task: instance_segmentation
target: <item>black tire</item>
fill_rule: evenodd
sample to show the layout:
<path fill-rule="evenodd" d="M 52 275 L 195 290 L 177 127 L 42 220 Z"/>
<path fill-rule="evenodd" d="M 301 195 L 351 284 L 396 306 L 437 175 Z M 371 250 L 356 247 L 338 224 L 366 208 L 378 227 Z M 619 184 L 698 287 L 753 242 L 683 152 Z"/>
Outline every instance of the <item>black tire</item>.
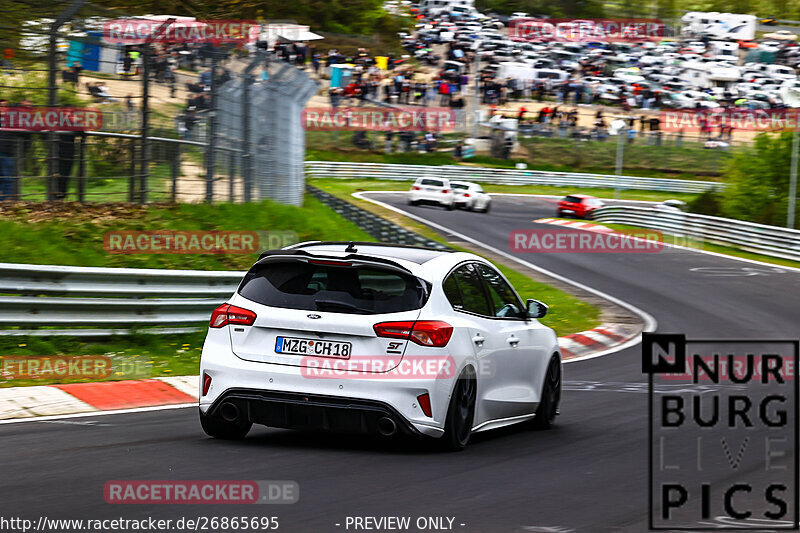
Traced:
<path fill-rule="evenodd" d="M 216 417 L 203 414 L 201 410 L 200 415 L 201 425 L 205 433 L 210 436 L 215 438 L 227 440 L 239 440 L 244 438 L 252 427 L 252 422 L 228 422 L 220 417 Z"/>
<path fill-rule="evenodd" d="M 408 205 L 413 206 L 414 206 L 418 205 L 418 201 L 408 200 Z"/>
<path fill-rule="evenodd" d="M 491 206 L 491 202 L 488 202 L 481 212 L 484 213 L 489 213 Z"/>
<path fill-rule="evenodd" d="M 537 409 L 535 417 L 531 422 L 531 428 L 541 430 L 550 429 L 554 424 L 555 419 L 558 413 L 561 393 L 561 365 L 558 357 L 554 356 L 550 362 L 546 373 L 542 390 L 541 400 Z"/>
<path fill-rule="evenodd" d="M 561 210 L 557 210 L 556 217 L 561 218 L 566 218 L 566 215 L 563 214 Z"/>
<path fill-rule="evenodd" d="M 455 209 L 455 203 L 450 203 L 452 204 L 446 204 L 444 207 L 449 211 L 451 211 Z"/>
<path fill-rule="evenodd" d="M 477 394 L 477 380 L 470 368 L 465 370 L 458 379 L 449 404 L 445 425 L 445 431 L 441 441 L 442 448 L 448 451 L 461 451 L 465 449 L 470 439 L 474 420 L 475 406 Z"/>

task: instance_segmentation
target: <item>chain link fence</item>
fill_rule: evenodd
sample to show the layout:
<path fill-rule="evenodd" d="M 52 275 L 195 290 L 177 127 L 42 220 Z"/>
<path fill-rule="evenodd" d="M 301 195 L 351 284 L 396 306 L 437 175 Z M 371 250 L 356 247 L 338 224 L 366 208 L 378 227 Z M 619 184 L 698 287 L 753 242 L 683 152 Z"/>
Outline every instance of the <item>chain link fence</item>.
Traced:
<path fill-rule="evenodd" d="M 149 202 L 180 201 L 248 201 L 266 198 L 293 204 L 302 203 L 304 138 L 299 112 L 317 86 L 302 71 L 265 54 L 255 57 L 242 43 L 176 42 L 156 39 L 174 21 L 164 20 L 150 38 L 119 42 L 109 39 L 105 24 L 112 19 L 144 20 L 82 0 L 56 1 L 0 26 L 0 199 L 32 201 L 56 200 Z M 240 98 L 230 96 L 255 76 L 259 78 L 251 99 L 242 107 Z M 11 0 L 11 10 L 18 15 L 30 6 L 28 0 Z M 85 119 L 79 126 L 75 116 Z"/>

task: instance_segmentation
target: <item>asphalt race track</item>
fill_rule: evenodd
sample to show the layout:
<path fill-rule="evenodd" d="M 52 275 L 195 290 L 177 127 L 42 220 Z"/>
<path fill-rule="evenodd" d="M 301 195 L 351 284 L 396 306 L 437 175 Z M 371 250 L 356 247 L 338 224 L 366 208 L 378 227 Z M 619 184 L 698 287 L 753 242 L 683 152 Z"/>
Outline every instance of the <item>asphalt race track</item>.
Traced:
<path fill-rule="evenodd" d="M 647 397 L 639 346 L 606 356 L 565 365 L 565 390 L 557 428 L 543 433 L 513 428 L 478 435 L 464 453 L 444 454 L 407 441 L 387 442 L 380 439 L 312 434 L 255 427 L 243 443 L 209 440 L 202 431 L 194 408 L 6 424 L 0 425 L 0 491 L 4 515 L 32 518 L 172 518 L 206 516 L 279 516 L 279 532 L 344 532 L 347 516 L 454 516 L 453 530 L 488 533 L 511 531 L 647 531 Z M 654 254 L 522 254 L 527 261 L 607 293 L 646 311 L 658 321 L 658 332 L 683 332 L 690 338 L 796 338 L 800 335 L 799 272 L 687 251 Z M 300 484 L 300 501 L 291 505 L 194 506 L 190 505 L 111 505 L 104 502 L 103 487 L 107 481 L 132 479 L 257 480 L 294 480 Z M 496 195 L 490 214 L 406 206 L 404 195 L 374 194 L 375 198 L 507 252 L 511 230 L 537 227 L 531 220 L 555 215 L 552 201 Z"/>

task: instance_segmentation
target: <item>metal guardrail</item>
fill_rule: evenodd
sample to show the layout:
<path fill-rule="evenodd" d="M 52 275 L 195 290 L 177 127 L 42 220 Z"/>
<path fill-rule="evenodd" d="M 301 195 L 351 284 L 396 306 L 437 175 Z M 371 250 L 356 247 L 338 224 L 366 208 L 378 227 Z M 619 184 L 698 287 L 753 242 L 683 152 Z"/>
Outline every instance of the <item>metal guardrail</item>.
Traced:
<path fill-rule="evenodd" d="M 349 179 L 360 178 L 369 178 L 399 181 L 411 181 L 421 177 L 434 177 L 494 184 L 519 185 L 542 185 L 566 187 L 612 188 L 693 193 L 699 193 L 713 188 L 724 189 L 724 184 L 715 182 L 579 173 L 559 172 L 460 166 L 435 166 L 365 163 L 309 161 L 305 163 L 308 177 Z"/>
<path fill-rule="evenodd" d="M 593 215 L 595 220 L 601 222 L 633 225 L 661 231 L 668 234 L 690 237 L 717 244 L 735 247 L 747 251 L 792 260 L 800 260 L 800 230 L 789 229 L 717 217 L 694 214 L 662 211 L 650 208 L 622 206 L 610 206 L 596 210 Z"/>
<path fill-rule="evenodd" d="M 233 271 L 207 271 L 80 267 L 0 263 L 0 311 L 0 326 L 8 327 L 32 325 L 37 327 L 64 325 L 84 326 L 91 325 L 136 326 L 193 324 L 207 321 L 213 308 L 224 302 L 236 289 L 245 272 Z M 94 329 L 93 334 L 122 334 L 130 331 L 117 329 L 112 330 Z M 0 330 L 0 335 L 18 335 L 24 333 L 19 330 Z M 40 328 L 35 334 L 43 335 L 50 330 Z M 65 334 L 63 330 L 52 330 L 54 334 Z M 76 329 L 75 333 L 81 335 L 84 330 Z M 173 328 L 158 332 L 173 332 Z"/>

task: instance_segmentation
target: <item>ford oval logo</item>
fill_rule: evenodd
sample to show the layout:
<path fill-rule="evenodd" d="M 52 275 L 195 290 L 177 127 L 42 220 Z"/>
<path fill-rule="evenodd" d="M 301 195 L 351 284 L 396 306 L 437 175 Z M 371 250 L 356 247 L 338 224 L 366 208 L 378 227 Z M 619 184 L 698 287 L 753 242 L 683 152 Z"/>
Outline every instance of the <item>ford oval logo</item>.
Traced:
<path fill-rule="evenodd" d="M 321 317 L 321 315 L 315 314 L 308 314 L 307 317 L 311 319 L 320 319 Z"/>

